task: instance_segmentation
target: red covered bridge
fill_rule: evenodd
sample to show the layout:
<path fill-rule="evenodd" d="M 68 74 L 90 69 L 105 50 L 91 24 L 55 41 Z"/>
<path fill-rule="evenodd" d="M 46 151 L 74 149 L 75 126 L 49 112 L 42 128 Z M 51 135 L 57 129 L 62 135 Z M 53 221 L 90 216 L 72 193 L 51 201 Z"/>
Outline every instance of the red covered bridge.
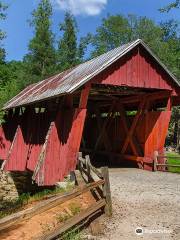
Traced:
<path fill-rule="evenodd" d="M 69 172 L 75 169 L 77 160 L 77 154 L 80 149 L 84 154 L 88 152 L 95 163 L 104 164 L 104 160 L 110 163 L 118 163 L 133 162 L 143 169 L 152 170 L 153 166 L 153 155 L 155 150 L 162 153 L 171 115 L 171 107 L 180 104 L 180 86 L 177 80 L 149 49 L 142 40 L 137 40 L 113 50 L 98 57 L 50 78 L 29 86 L 8 102 L 4 107 L 6 120 L 0 130 L 0 158 L 4 160 L 3 167 L 5 171 L 32 171 L 34 180 L 40 185 L 54 185 L 57 181 L 61 181 Z"/>

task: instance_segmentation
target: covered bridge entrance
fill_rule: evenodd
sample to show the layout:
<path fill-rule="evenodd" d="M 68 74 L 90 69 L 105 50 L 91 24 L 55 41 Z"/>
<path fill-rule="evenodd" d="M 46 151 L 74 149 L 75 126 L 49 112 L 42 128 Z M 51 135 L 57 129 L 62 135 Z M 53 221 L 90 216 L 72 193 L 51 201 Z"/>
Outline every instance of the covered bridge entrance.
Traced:
<path fill-rule="evenodd" d="M 77 155 L 80 149 L 84 154 L 88 153 L 95 162 L 103 165 L 105 160 L 111 163 L 118 163 L 126 161 L 132 161 L 142 169 L 153 170 L 153 155 L 155 150 L 163 153 L 164 145 L 170 119 L 172 106 L 180 104 L 180 86 L 177 80 L 155 56 L 142 40 L 136 40 L 71 69 L 45 80 L 29 86 L 11 100 L 4 106 L 6 122 L 2 126 L 0 130 L 0 158 L 4 160 L 3 169 L 7 171 L 31 171 L 33 180 L 39 185 L 54 185 L 57 181 L 61 181 L 69 172 L 75 169 L 77 162 Z"/>

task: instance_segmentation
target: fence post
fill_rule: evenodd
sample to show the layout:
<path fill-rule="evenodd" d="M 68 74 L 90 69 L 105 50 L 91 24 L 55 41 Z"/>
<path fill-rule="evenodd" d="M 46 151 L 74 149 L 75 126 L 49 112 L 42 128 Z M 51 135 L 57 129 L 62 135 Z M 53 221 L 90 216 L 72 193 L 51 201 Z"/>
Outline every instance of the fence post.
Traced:
<path fill-rule="evenodd" d="M 154 160 L 153 161 L 154 165 L 154 169 L 152 170 L 157 171 L 157 167 L 158 159 L 157 160 L 158 156 L 158 151 L 155 151 L 154 154 Z"/>
<path fill-rule="evenodd" d="M 102 167 L 101 170 L 102 176 L 105 182 L 103 188 L 103 193 L 106 200 L 105 213 L 108 216 L 112 216 L 112 206 L 111 193 L 110 189 L 109 174 L 108 167 Z"/>

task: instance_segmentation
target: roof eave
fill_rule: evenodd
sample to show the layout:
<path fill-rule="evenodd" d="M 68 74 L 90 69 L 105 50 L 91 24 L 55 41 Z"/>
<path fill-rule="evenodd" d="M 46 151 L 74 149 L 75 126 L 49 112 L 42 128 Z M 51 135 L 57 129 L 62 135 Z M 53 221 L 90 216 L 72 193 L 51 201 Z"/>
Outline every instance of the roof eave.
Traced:
<path fill-rule="evenodd" d="M 75 85 L 66 92 L 68 95 L 68 93 L 72 93 L 87 82 L 100 73 L 105 69 L 122 57 L 131 50 L 138 45 L 141 44 L 159 64 L 167 73 L 174 81 L 177 86 L 180 87 L 180 84 L 176 77 L 172 74 L 169 70 L 161 61 L 150 49 L 141 39 L 138 39 L 134 42 L 121 53 L 117 55 L 113 58 L 107 63 L 101 66 L 101 68 L 100 68 L 92 74 L 83 79 L 83 80 Z"/>

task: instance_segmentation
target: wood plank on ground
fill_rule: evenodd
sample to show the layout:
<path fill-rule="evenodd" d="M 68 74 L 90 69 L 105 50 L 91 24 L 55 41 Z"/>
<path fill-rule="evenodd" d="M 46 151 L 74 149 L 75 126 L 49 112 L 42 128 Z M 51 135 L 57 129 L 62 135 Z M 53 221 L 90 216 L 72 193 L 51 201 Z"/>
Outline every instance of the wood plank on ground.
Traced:
<path fill-rule="evenodd" d="M 35 206 L 19 212 L 3 218 L 0 221 L 0 231 L 1 231 L 24 220 L 26 220 L 36 215 L 46 211 L 57 206 L 58 205 L 64 203 L 64 202 L 72 199 L 82 194 L 91 190 L 92 189 L 104 184 L 104 180 L 101 180 L 94 182 L 78 188 L 68 193 L 62 195 L 62 194 L 52 198 L 39 203 Z"/>
<path fill-rule="evenodd" d="M 97 211 L 102 208 L 106 205 L 106 203 L 104 199 L 102 199 L 94 204 L 90 207 L 84 210 L 80 213 L 69 219 L 62 225 L 58 227 L 54 230 L 50 231 L 48 234 L 41 236 L 43 237 L 38 238 L 38 240 L 50 240 L 54 239 L 58 236 L 61 235 L 88 217 L 93 215 L 96 214 Z"/>

